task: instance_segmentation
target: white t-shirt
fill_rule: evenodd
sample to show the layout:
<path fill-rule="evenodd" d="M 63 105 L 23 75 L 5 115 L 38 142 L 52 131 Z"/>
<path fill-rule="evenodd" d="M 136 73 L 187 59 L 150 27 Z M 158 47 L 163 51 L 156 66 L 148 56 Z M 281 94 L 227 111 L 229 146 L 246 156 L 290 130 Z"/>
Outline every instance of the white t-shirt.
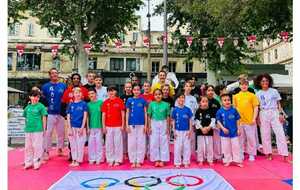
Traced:
<path fill-rule="evenodd" d="M 107 87 L 103 86 L 99 89 L 95 88 L 97 92 L 97 98 L 98 100 L 102 100 L 103 102 L 108 98 Z"/>
<path fill-rule="evenodd" d="M 167 73 L 166 82 L 167 80 L 166 84 L 171 84 L 173 85 L 176 90 L 179 84 L 179 81 L 178 81 L 176 76 L 175 73 L 171 72 L 169 72 Z M 152 83 L 153 84 L 158 83 L 159 81 L 158 75 L 156 75 L 153 80 Z M 174 84 L 174 85 L 172 84 L 173 82 Z"/>
<path fill-rule="evenodd" d="M 269 89 L 265 91 L 263 90 L 259 90 L 256 94 L 256 95 L 259 100 L 260 104 L 260 109 L 277 109 L 278 107 L 277 102 L 281 100 L 281 97 L 277 90 L 273 88 L 269 88 Z"/>

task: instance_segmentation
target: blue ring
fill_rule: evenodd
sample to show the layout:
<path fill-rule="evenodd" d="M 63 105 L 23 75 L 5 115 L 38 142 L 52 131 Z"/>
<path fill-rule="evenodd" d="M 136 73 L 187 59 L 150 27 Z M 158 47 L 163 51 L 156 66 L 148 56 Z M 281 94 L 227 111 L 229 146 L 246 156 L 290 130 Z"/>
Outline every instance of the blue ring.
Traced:
<path fill-rule="evenodd" d="M 100 179 L 112 180 L 114 182 L 112 182 L 107 185 L 106 186 L 106 187 L 110 187 L 115 185 L 120 182 L 119 180 L 112 178 L 107 178 L 97 177 L 99 178 L 94 178 L 80 183 L 80 185 L 86 188 L 99 188 L 99 186 L 95 187 L 87 184 L 89 182 L 94 181 Z"/>

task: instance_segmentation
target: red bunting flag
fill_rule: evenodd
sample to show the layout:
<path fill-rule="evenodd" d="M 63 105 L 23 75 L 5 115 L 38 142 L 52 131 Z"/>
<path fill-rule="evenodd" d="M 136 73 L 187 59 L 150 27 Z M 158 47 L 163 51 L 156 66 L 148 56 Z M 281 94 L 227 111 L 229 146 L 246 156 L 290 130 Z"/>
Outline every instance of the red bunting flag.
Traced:
<path fill-rule="evenodd" d="M 55 44 L 51 46 L 51 49 L 52 57 L 56 57 L 58 53 L 58 51 L 59 45 Z"/>
<path fill-rule="evenodd" d="M 86 53 L 89 54 L 92 47 L 92 45 L 88 43 L 87 43 L 83 45 L 84 48 Z"/>
<path fill-rule="evenodd" d="M 145 47 L 149 47 L 149 43 L 150 45 L 149 40 L 148 36 L 145 36 L 143 39 L 143 43 Z"/>
<path fill-rule="evenodd" d="M 288 42 L 289 34 L 288 32 L 280 32 L 280 35 L 282 39 L 284 42 Z"/>
<path fill-rule="evenodd" d="M 121 40 L 117 40 L 116 42 L 115 40 L 115 47 L 119 49 L 120 48 L 122 47 L 122 43 Z"/>
<path fill-rule="evenodd" d="M 17 44 L 16 47 L 18 55 L 21 56 L 23 55 L 25 46 L 24 44 Z"/>
<path fill-rule="evenodd" d="M 190 47 L 193 41 L 193 37 L 192 36 L 188 36 L 187 38 L 186 36 L 186 40 L 189 47 Z"/>
<path fill-rule="evenodd" d="M 223 37 L 219 37 L 218 36 L 217 41 L 221 49 L 223 47 L 225 38 Z"/>

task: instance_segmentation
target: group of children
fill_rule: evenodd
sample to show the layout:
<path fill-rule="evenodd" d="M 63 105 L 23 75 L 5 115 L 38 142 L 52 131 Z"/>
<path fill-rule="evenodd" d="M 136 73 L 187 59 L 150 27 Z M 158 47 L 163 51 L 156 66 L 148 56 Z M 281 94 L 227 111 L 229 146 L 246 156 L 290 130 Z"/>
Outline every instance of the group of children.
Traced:
<path fill-rule="evenodd" d="M 255 161 L 258 143 L 257 139 L 256 124 L 259 108 L 262 115 L 260 119 L 262 123 L 261 129 L 264 153 L 272 160 L 272 156 L 270 128 L 274 129 L 278 146 L 278 153 L 286 158 L 288 154 L 287 147 L 279 123 L 274 121 L 278 115 L 277 102 L 280 98 L 279 94 L 274 91 L 266 94 L 267 90 L 273 89 L 263 83 L 266 77 L 262 79 L 262 88 L 257 95 L 248 92 L 249 81 L 245 80 L 240 81 L 241 91 L 232 97 L 226 93 L 220 95 L 222 107 L 214 97 L 214 86 L 208 85 L 206 94 L 197 99 L 190 94 L 192 89 L 190 82 L 185 82 L 183 90 L 175 98 L 168 96 L 167 84 L 151 91 L 150 82 L 145 82 L 142 89 L 138 84 L 128 85 L 127 94 L 122 98 L 118 98 L 116 86 L 107 87 L 108 98 L 103 101 L 97 98 L 97 92 L 95 88 L 88 89 L 89 102 L 82 101 L 82 90 L 76 86 L 73 90 L 74 100 L 67 107 L 67 118 L 68 134 L 73 162 L 69 166 L 79 166 L 83 161 L 85 140 L 88 134 L 88 158 L 90 164 L 100 164 L 106 160 L 109 166 L 119 166 L 123 161 L 125 151 L 123 147 L 127 148 L 129 161 L 133 168 L 141 166 L 148 154 L 150 160 L 157 167 L 162 167 L 165 163 L 170 161 L 170 134 L 174 134 L 174 166 L 178 168 L 182 166 L 189 167 L 192 155 L 196 157 L 198 164 L 203 165 L 204 161 L 213 166 L 215 160 L 223 159 L 224 166 L 228 166 L 232 163 L 243 168 L 244 153 L 249 154 L 249 161 Z M 30 97 L 31 103 L 25 108 L 24 113 L 26 120 L 26 135 L 25 150 L 30 149 L 34 151 L 25 151 L 25 169 L 33 164 L 35 169 L 39 168 L 43 150 L 42 145 L 35 143 L 33 135 L 37 138 L 43 138 L 43 130 L 46 126 L 46 108 L 38 102 L 40 94 L 36 91 L 31 91 Z M 164 100 L 175 99 L 175 106 Z"/>

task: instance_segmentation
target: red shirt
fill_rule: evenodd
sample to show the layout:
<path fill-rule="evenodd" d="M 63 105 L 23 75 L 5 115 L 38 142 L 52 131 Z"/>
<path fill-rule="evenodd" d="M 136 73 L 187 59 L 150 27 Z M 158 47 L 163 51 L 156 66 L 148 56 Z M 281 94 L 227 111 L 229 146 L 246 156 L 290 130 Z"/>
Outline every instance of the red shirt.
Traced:
<path fill-rule="evenodd" d="M 102 106 L 102 112 L 105 113 L 105 126 L 110 127 L 121 127 L 122 125 L 122 111 L 125 111 L 125 106 L 123 102 L 123 100 L 118 97 L 111 99 L 110 98 L 105 100 Z"/>
<path fill-rule="evenodd" d="M 154 101 L 154 97 L 153 94 L 147 94 L 149 95 L 141 94 L 140 97 L 144 99 L 144 101 L 145 99 L 148 104 L 152 101 Z"/>
<path fill-rule="evenodd" d="M 67 103 L 67 104 L 74 101 L 73 92 L 73 86 L 69 86 L 65 91 L 63 95 L 62 100 L 63 103 Z M 82 100 L 88 100 L 88 90 L 83 86 L 79 86 L 81 90 L 82 96 Z"/>

